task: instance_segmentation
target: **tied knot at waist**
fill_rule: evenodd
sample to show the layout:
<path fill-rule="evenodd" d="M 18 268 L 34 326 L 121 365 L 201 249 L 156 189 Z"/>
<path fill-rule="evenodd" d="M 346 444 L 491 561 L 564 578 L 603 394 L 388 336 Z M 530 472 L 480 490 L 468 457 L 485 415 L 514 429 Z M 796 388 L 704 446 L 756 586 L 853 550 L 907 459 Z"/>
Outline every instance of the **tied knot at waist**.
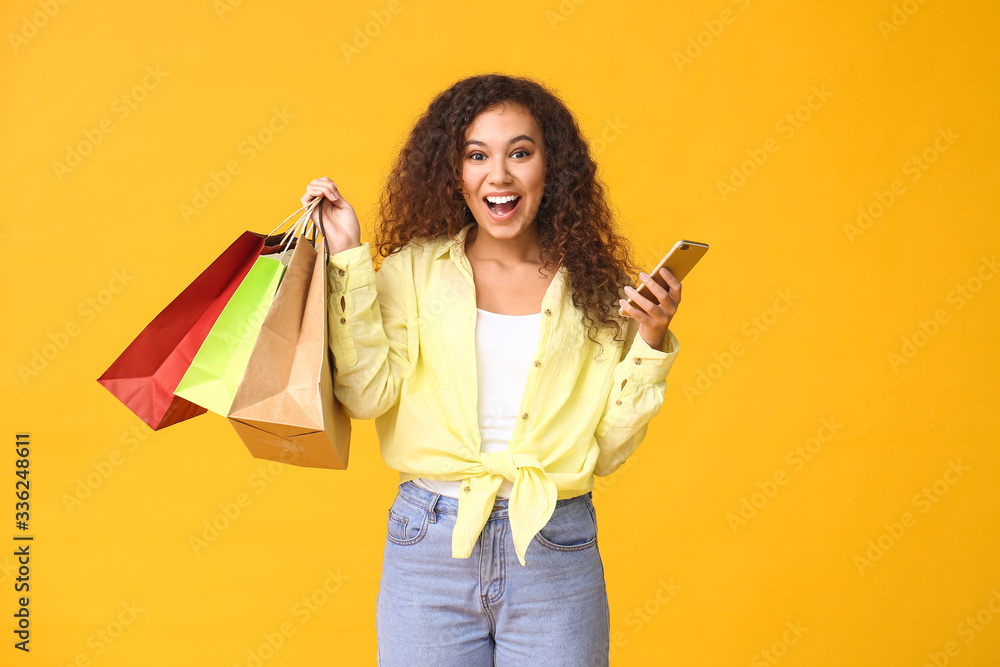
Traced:
<path fill-rule="evenodd" d="M 503 477 L 512 482 L 516 482 L 519 471 L 523 468 L 533 468 L 538 470 L 541 474 L 545 474 L 541 464 L 534 456 L 523 454 L 513 454 L 507 450 L 496 452 L 481 452 L 481 463 L 486 473 Z"/>
<path fill-rule="evenodd" d="M 508 512 L 513 540 L 519 562 L 524 565 L 527 546 L 536 534 L 548 521 L 554 511 L 558 493 L 555 483 L 548 475 L 536 457 L 504 450 L 496 452 L 480 452 L 480 465 L 471 465 L 468 478 L 459 499 L 458 517 L 453 535 L 453 557 L 469 557 L 492 511 L 497 492 L 504 479 L 511 481 L 512 486 L 508 504 Z"/>

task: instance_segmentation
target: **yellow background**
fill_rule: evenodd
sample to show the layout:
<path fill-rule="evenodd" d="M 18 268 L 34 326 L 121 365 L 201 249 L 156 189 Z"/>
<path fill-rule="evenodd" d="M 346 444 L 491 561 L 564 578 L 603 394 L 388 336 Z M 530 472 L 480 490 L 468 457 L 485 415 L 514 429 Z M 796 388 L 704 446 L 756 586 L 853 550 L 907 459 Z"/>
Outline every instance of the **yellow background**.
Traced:
<path fill-rule="evenodd" d="M 462 76 L 494 70 L 537 77 L 560 92 L 589 138 L 642 264 L 650 266 L 678 237 L 708 242 L 713 248 L 688 279 L 673 328 L 682 345 L 662 410 L 634 458 L 594 493 L 611 607 L 613 665 L 1000 665 L 1000 509 L 997 432 L 998 230 L 998 5 L 986 1 L 825 2 L 700 0 L 676 3 L 553 0 L 505 5 L 404 0 L 345 2 L 73 2 L 10 0 L 2 6 L 0 259 L 4 267 L 3 504 L 7 537 L 0 558 L 2 665 L 252 665 L 264 646 L 262 665 L 375 664 L 374 610 L 387 510 L 397 478 L 380 460 L 372 422 L 355 422 L 349 471 L 287 468 L 252 458 L 225 420 L 208 414 L 152 434 L 95 380 L 141 329 L 244 229 L 266 232 L 292 212 L 310 179 L 330 175 L 358 210 L 367 241 L 384 172 L 414 120 L 434 94 Z M 19 431 L 31 437 L 31 654 L 14 650 L 14 438 Z M 238 170 L 189 220 L 181 213 L 231 161 Z M 197 554 L 189 541 L 236 506 L 241 513 Z M 59 169 L 73 146 L 88 153 L 69 171 Z M 256 134 L 269 141 L 253 153 L 245 142 Z M 858 228 L 859 207 L 879 214 Z"/>

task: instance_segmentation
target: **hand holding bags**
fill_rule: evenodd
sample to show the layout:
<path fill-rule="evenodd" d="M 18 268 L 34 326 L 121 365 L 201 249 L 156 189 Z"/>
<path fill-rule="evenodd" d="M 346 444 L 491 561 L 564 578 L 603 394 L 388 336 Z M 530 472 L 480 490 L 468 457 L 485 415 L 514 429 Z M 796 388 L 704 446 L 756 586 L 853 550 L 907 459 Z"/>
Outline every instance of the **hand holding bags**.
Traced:
<path fill-rule="evenodd" d="M 317 250 L 304 235 L 299 237 L 290 262 L 262 326 L 228 416 L 230 421 L 253 456 L 306 467 L 345 469 L 348 463 L 351 421 L 333 393 L 333 364 L 327 340 L 328 285 L 326 275 L 327 257 L 325 239 Z M 304 216 L 309 219 L 310 209 Z"/>

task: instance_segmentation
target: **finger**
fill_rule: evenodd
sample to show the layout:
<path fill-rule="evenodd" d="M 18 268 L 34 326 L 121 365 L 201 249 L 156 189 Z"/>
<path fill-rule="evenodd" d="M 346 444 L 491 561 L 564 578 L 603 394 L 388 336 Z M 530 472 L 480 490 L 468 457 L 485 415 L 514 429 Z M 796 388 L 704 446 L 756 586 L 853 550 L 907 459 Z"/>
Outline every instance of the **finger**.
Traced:
<path fill-rule="evenodd" d="M 639 321 L 641 317 L 648 317 L 647 314 L 625 299 L 620 299 L 619 302 L 620 308 L 626 316 L 628 316 Z"/>
<path fill-rule="evenodd" d="M 664 267 L 660 268 L 660 274 L 666 281 L 671 290 L 676 292 L 679 296 L 682 287 L 680 282 L 669 270 Z"/>
<path fill-rule="evenodd" d="M 654 279 L 643 272 L 640 272 L 639 276 L 641 281 L 647 286 L 652 294 L 660 304 L 663 304 L 665 299 L 668 298 L 668 290 L 661 285 Z"/>
<path fill-rule="evenodd" d="M 658 304 L 653 302 L 649 299 L 642 295 L 634 288 L 626 285 L 625 290 L 634 303 L 642 309 L 646 313 L 647 313 L 654 309 Z"/>
<path fill-rule="evenodd" d="M 311 192 L 315 195 L 323 195 L 332 200 L 340 197 L 340 194 L 335 183 L 328 177 L 322 177 L 312 180 L 307 188 L 307 192 Z"/>
<path fill-rule="evenodd" d="M 318 186 L 309 190 L 314 196 L 321 196 L 325 197 L 331 201 L 334 201 L 340 198 L 340 194 L 335 185 L 326 185 L 324 186 Z"/>
<path fill-rule="evenodd" d="M 307 186 L 305 194 L 301 198 L 300 200 L 305 207 L 311 202 L 318 196 L 322 196 L 324 192 L 315 187 L 311 185 Z"/>

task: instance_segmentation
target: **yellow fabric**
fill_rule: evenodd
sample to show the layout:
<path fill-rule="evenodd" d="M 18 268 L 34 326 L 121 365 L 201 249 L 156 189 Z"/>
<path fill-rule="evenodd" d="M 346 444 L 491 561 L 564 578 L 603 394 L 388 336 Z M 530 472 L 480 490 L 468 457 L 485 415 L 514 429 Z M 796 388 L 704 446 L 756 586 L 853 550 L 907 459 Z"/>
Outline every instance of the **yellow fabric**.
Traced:
<path fill-rule="evenodd" d="M 453 537 L 453 557 L 469 557 L 491 511 L 502 479 L 510 480 L 509 516 L 515 550 L 522 566 L 529 543 L 551 517 L 557 499 L 579 496 L 593 488 L 593 475 L 608 475 L 618 468 L 643 440 L 649 422 L 662 406 L 667 376 L 680 346 L 670 330 L 661 350 L 653 349 L 637 334 L 638 324 L 629 317 L 626 344 L 615 343 L 611 332 L 602 331 L 598 338 L 605 349 L 589 340 L 578 309 L 571 303 L 568 273 L 561 265 L 544 295 L 538 346 L 522 399 L 520 415 L 506 452 L 481 453 L 477 413 L 476 302 L 472 268 L 464 252 L 468 224 L 453 238 L 415 240 L 385 259 L 375 272 L 369 243 L 331 255 L 327 266 L 330 284 L 329 341 L 336 362 L 335 393 L 352 419 L 374 419 L 384 462 L 400 473 L 400 483 L 419 477 L 462 481 L 457 521 Z"/>

